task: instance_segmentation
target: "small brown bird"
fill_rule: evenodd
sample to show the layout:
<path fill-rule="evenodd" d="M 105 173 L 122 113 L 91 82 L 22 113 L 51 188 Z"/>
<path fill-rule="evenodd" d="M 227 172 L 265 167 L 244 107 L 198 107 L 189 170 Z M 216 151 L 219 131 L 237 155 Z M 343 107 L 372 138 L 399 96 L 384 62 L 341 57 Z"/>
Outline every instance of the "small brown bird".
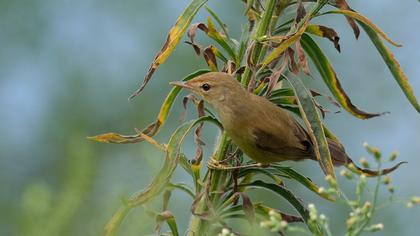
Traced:
<path fill-rule="evenodd" d="M 224 129 L 238 147 L 251 158 L 257 162 L 263 164 L 267 164 L 289 160 L 294 161 L 298 161 L 306 159 L 316 160 L 316 159 L 310 138 L 307 132 L 297 120 L 287 111 L 282 108 L 275 105 L 265 98 L 248 92 L 234 77 L 228 74 L 219 72 L 212 72 L 197 77 L 186 82 L 171 82 L 171 84 L 188 89 L 200 96 L 215 109 L 218 114 Z M 353 162 L 346 153 L 342 145 L 328 138 L 329 149 L 331 153 L 332 161 L 335 166 L 345 165 Z M 401 163 L 389 169 L 385 169 L 380 172 L 355 167 L 368 176 L 376 176 L 380 174 L 386 174 L 396 169 Z"/>

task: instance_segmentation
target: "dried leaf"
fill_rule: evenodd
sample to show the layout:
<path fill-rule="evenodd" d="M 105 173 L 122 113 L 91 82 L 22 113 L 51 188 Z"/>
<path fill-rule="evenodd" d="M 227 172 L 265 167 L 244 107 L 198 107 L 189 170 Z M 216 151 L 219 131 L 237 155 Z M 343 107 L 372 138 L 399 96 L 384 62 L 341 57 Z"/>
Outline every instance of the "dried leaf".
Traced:
<path fill-rule="evenodd" d="M 205 47 L 203 54 L 204 57 L 207 64 L 212 71 L 218 71 L 216 56 L 212 48 L 214 46 L 210 46 L 206 48 Z"/>
<path fill-rule="evenodd" d="M 352 29 L 356 39 L 358 39 L 360 34 L 360 30 L 353 18 L 346 16 L 346 19 L 348 23 Z M 340 9 L 345 10 L 354 11 L 350 7 L 345 0 L 336 0 L 335 2 L 335 6 Z"/>
<path fill-rule="evenodd" d="M 325 26 L 319 25 L 308 25 L 306 32 L 309 33 L 313 34 L 317 36 L 326 38 L 330 40 L 330 41 L 334 43 L 334 47 L 338 50 L 337 51 L 341 52 L 340 48 L 339 39 L 340 39 L 338 35 L 335 31 L 334 29 Z"/>
<path fill-rule="evenodd" d="M 296 45 L 297 54 L 298 56 L 298 60 L 300 68 L 302 68 L 303 72 L 307 75 L 310 76 L 310 71 L 307 59 L 306 58 L 304 51 L 301 45 L 300 40 L 297 40 L 295 45 Z"/>
<path fill-rule="evenodd" d="M 296 63 L 294 56 L 294 50 L 292 48 L 288 48 L 286 51 L 286 55 L 288 56 L 289 60 L 289 72 L 290 70 L 293 74 L 297 75 L 299 72 L 299 68 Z"/>
<path fill-rule="evenodd" d="M 302 0 L 297 0 L 297 9 L 295 21 L 296 24 L 300 22 L 305 16 L 306 15 L 306 11 L 303 5 Z"/>
<path fill-rule="evenodd" d="M 270 75 L 269 79 L 269 83 L 267 88 L 266 97 L 269 97 L 272 91 L 275 87 L 276 86 L 278 81 L 285 70 L 288 64 L 288 57 L 286 56 L 285 55 L 282 63 L 278 70 L 276 70 Z"/>
<path fill-rule="evenodd" d="M 148 71 L 145 76 L 143 81 L 139 88 L 128 98 L 132 99 L 138 95 L 145 87 L 152 77 L 157 68 L 163 63 L 164 63 L 179 42 L 183 35 L 187 29 L 193 18 L 201 7 L 208 1 L 206 0 L 193 0 L 177 20 L 175 24 L 171 29 L 163 46 L 154 59 L 150 66 Z"/>

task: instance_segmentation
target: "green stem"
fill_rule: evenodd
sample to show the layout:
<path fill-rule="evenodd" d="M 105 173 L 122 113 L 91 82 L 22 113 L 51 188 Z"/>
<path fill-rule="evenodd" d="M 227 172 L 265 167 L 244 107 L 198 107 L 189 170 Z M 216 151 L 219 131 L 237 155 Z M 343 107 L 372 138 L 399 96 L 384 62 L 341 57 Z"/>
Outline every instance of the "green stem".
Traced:
<path fill-rule="evenodd" d="M 269 28 L 274 10 L 277 1 L 275 0 L 268 0 L 267 3 L 265 10 L 259 23 L 256 29 L 256 32 L 254 36 L 255 40 L 260 38 L 266 34 Z M 255 41 L 255 46 L 252 52 L 251 57 L 251 61 L 256 64 L 257 64 L 261 56 L 261 52 L 263 45 L 263 44 L 257 41 Z M 241 82 L 244 86 L 247 86 L 251 78 L 252 72 L 248 65 L 245 69 Z"/>
<path fill-rule="evenodd" d="M 377 202 L 379 194 L 379 190 L 381 183 L 382 178 L 380 174 L 377 178 L 376 186 L 375 187 L 374 194 L 372 202 L 372 207 L 370 211 L 366 215 L 365 219 L 361 225 L 351 234 L 349 235 L 354 236 L 360 235 L 370 222 L 375 212 Z M 382 162 L 381 159 L 378 163 L 378 166 L 377 171 L 380 172 L 382 167 Z"/>
<path fill-rule="evenodd" d="M 203 182 L 206 183 L 210 180 L 210 189 L 203 191 L 209 191 L 210 195 L 209 200 L 211 201 L 211 205 L 215 205 L 218 200 L 220 196 L 219 191 L 220 187 L 220 183 L 224 183 L 222 181 L 227 173 L 226 171 L 219 170 L 209 169 L 206 174 Z M 190 223 L 188 235 L 190 236 L 205 235 L 208 233 L 209 222 L 194 214 L 191 218 Z M 220 137 L 218 146 L 215 151 L 215 154 L 213 158 L 216 161 L 222 161 L 225 157 L 230 143 L 227 135 L 224 131 Z M 197 213 L 202 213 L 208 210 L 206 200 L 208 199 L 204 196 L 202 196 L 197 205 L 196 209 L 195 209 Z"/>

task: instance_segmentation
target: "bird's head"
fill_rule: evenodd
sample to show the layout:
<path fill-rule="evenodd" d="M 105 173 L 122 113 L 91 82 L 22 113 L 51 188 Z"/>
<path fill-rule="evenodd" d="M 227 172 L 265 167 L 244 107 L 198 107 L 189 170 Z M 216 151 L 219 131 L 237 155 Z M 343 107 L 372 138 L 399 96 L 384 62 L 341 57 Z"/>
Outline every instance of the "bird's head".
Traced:
<path fill-rule="evenodd" d="M 244 96 L 247 96 L 248 93 L 236 79 L 232 76 L 226 73 L 218 72 L 210 72 L 197 77 L 191 80 L 187 81 L 179 81 L 171 82 L 170 84 L 184 88 L 185 88 L 191 91 L 195 94 L 203 98 L 207 102 L 211 105 L 218 110 L 223 106 L 235 103 L 234 101 L 237 100 L 243 101 Z"/>

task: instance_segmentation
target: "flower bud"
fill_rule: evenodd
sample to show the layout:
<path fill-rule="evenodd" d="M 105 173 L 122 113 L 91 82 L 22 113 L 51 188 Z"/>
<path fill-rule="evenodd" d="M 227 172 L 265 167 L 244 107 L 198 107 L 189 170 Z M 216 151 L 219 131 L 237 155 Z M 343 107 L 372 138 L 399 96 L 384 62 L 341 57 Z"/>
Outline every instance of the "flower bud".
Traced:
<path fill-rule="evenodd" d="M 366 230 L 371 232 L 375 232 L 383 230 L 384 226 L 382 223 L 380 223 L 378 224 L 372 225 L 366 228 Z"/>
<path fill-rule="evenodd" d="M 399 155 L 400 154 L 396 151 L 392 152 L 389 159 L 390 161 L 394 161 Z"/>
<path fill-rule="evenodd" d="M 340 175 L 350 180 L 353 178 L 352 172 L 351 174 L 349 171 L 348 171 L 344 169 L 340 171 Z"/>
<path fill-rule="evenodd" d="M 370 168 L 370 165 L 368 161 L 367 161 L 363 156 L 360 160 L 361 165 L 365 168 Z"/>
<path fill-rule="evenodd" d="M 335 189 L 337 188 L 337 182 L 331 175 L 327 175 L 325 178 L 325 179 L 328 183 L 330 186 L 331 187 Z"/>

